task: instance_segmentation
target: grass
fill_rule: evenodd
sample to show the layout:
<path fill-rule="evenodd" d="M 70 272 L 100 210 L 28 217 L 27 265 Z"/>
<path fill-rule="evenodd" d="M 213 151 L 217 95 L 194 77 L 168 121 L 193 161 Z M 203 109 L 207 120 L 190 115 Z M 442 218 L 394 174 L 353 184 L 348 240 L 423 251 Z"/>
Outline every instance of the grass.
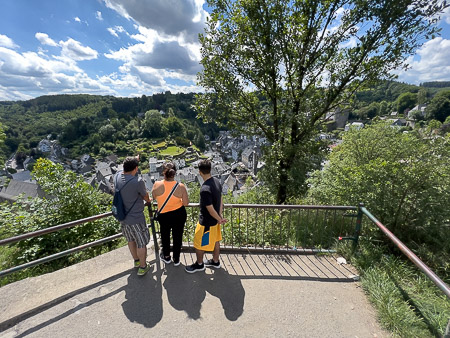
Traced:
<path fill-rule="evenodd" d="M 168 156 L 170 155 L 172 156 L 176 156 L 182 154 L 185 150 L 184 148 L 176 146 L 170 146 L 163 150 L 161 150 L 160 155 L 164 156 Z"/>
<path fill-rule="evenodd" d="M 376 246 L 362 239 L 358 250 L 354 255 L 351 251 L 349 243 L 340 244 L 338 251 L 360 270 L 362 287 L 377 310 L 379 320 L 382 326 L 390 331 L 397 337 L 440 337 L 444 334 L 450 315 L 450 303 L 442 292 L 420 271 L 409 261 L 391 254 L 387 254 L 387 249 L 381 246 Z"/>

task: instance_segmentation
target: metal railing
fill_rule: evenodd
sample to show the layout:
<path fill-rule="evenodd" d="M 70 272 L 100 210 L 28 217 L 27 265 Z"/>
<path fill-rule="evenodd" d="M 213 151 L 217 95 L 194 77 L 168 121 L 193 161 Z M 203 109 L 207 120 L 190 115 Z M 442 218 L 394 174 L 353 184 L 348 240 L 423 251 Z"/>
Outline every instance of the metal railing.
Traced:
<path fill-rule="evenodd" d="M 353 239 L 357 242 L 357 237 L 346 236 L 354 232 L 354 220 L 356 207 L 348 206 L 275 205 L 225 204 L 224 217 L 229 219 L 228 223 L 222 227 L 223 238 L 221 247 L 225 250 L 267 251 L 287 251 L 300 254 L 305 253 L 332 252 L 331 247 L 338 238 Z M 15 272 L 41 264 L 96 246 L 121 238 L 122 234 L 118 233 L 114 235 L 29 262 L 0 271 L 0 278 Z M 112 212 L 98 215 L 1 240 L 0 245 L 7 245 L 28 239 L 41 236 L 107 217 L 112 217 Z M 199 203 L 191 203 L 188 207 L 188 219 L 185 227 L 183 248 L 193 249 L 193 238 L 199 211 Z M 150 225 L 156 252 L 158 249 L 158 244 L 156 236 L 158 230 L 153 219 L 152 207 L 148 206 Z"/>
<path fill-rule="evenodd" d="M 450 299 L 450 289 L 448 285 L 443 281 L 424 263 L 403 243 L 377 219 L 361 204 L 359 208 L 363 214 L 364 214 L 385 234 L 401 251 L 411 261 L 434 283 L 437 287 L 443 291 L 446 296 Z"/>
<path fill-rule="evenodd" d="M 333 252 L 332 247 L 339 240 L 352 240 L 356 247 L 361 232 L 362 216 L 366 215 L 424 274 L 450 298 L 450 288 L 408 248 L 361 204 L 357 207 L 351 206 L 288 205 L 225 204 L 224 217 L 230 221 L 222 227 L 222 240 L 221 249 L 226 250 L 244 250 L 248 252 L 281 252 L 293 254 L 328 252 Z M 119 233 L 114 235 L 20 265 L 0 272 L 0 277 L 40 264 L 48 262 L 64 256 L 120 238 L 123 234 Z M 98 215 L 1 240 L 0 245 L 8 245 L 23 240 L 40 236 L 111 216 L 112 212 Z M 193 249 L 193 238 L 199 211 L 199 203 L 191 203 L 188 207 L 188 219 L 185 227 L 183 247 Z M 148 210 L 155 248 L 158 251 L 157 229 L 153 220 L 152 209 L 149 205 Z"/>
<path fill-rule="evenodd" d="M 224 210 L 224 218 L 228 219 L 227 223 L 222 226 L 222 235 L 221 250 L 244 250 L 249 252 L 268 251 L 283 251 L 295 254 L 325 252 L 333 252 L 332 247 L 339 239 L 352 239 L 356 244 L 358 237 L 355 222 L 357 207 L 349 206 L 292 205 L 266 205 L 244 204 L 226 204 Z M 190 204 L 188 210 L 188 221 L 186 225 L 184 239 L 184 246 L 188 248 L 193 247 L 193 239 L 199 211 L 198 204 Z"/>

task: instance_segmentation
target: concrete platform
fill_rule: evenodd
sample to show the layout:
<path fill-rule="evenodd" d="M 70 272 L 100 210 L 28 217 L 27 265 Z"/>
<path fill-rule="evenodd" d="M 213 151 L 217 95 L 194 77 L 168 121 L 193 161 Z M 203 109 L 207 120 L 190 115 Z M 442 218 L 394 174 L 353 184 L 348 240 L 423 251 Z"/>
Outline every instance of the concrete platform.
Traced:
<path fill-rule="evenodd" d="M 0 288 L 0 337 L 112 337 L 213 335 L 217 337 L 385 337 L 390 336 L 377 325 L 374 311 L 368 302 L 358 282 L 349 277 L 356 272 L 350 266 L 337 264 L 335 256 L 298 255 L 222 254 L 222 269 L 208 269 L 204 272 L 189 274 L 184 271 L 184 266 L 192 263 L 195 256 L 192 252 L 183 252 L 180 266 L 167 265 L 157 260 L 153 251 L 149 250 L 149 260 L 152 264 L 152 270 L 144 277 L 137 276 L 128 249 L 125 247 L 95 258 L 49 274 L 20 281 Z"/>

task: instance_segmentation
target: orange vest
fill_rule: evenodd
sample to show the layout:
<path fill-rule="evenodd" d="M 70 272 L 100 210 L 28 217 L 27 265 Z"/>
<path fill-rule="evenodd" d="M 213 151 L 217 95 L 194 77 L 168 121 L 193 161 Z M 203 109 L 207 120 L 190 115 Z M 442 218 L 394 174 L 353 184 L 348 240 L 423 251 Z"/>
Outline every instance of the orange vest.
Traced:
<path fill-rule="evenodd" d="M 163 180 L 164 187 L 165 191 L 162 195 L 156 196 L 156 198 L 158 206 L 158 210 L 159 210 L 172 190 L 172 189 L 176 183 L 176 181 L 169 181 Z M 164 208 L 161 213 L 165 213 L 171 211 L 176 210 L 183 206 L 182 199 L 172 194 L 171 198 L 169 199 Z"/>

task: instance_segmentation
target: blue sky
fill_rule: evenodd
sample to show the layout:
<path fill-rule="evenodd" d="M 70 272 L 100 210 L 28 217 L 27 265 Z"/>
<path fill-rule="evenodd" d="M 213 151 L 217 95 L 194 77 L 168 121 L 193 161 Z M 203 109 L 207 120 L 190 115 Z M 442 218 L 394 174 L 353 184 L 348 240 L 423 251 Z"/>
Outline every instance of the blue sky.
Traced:
<path fill-rule="evenodd" d="M 169 90 L 173 93 L 182 92 L 198 92 L 202 90 L 196 84 L 196 74 L 200 69 L 200 46 L 197 39 L 198 33 L 202 32 L 207 15 L 204 0 L 2 0 L 0 4 L 0 100 L 24 100 L 43 95 L 69 93 L 84 93 L 130 97 L 152 94 Z M 450 82 L 450 9 L 446 10 L 439 23 L 442 30 L 441 36 L 425 43 L 409 61 L 413 68 L 407 72 L 399 72 L 399 81 L 417 84 L 427 81 L 443 80 Z"/>

